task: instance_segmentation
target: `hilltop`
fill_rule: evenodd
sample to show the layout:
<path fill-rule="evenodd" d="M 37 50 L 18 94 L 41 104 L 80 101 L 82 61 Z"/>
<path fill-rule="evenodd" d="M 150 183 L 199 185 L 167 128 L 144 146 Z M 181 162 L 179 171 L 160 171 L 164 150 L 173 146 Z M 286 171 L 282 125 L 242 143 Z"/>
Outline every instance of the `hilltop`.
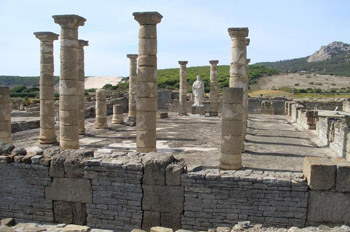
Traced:
<path fill-rule="evenodd" d="M 262 62 L 257 64 L 260 65 L 274 68 L 278 71 L 284 73 L 291 73 L 302 72 L 323 74 L 332 75 L 346 76 L 350 76 L 350 45 L 342 42 L 334 42 L 322 47 L 317 51 L 311 55 L 306 57 L 280 61 L 274 62 Z"/>

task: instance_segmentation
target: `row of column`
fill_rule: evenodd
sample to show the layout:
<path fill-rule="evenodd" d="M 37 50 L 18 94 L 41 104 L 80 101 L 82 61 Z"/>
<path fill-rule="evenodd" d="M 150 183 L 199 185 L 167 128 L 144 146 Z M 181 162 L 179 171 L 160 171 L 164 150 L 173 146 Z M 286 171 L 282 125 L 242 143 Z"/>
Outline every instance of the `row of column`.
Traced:
<path fill-rule="evenodd" d="M 218 93 L 217 95 L 218 89 L 217 68 L 218 60 L 210 60 L 209 63 L 211 64 L 210 69 L 210 108 L 209 115 L 212 116 L 218 116 Z M 179 61 L 180 67 L 179 72 L 180 72 L 179 101 L 179 115 L 183 116 L 187 115 L 187 70 L 186 66 L 188 62 L 189 61 Z"/>

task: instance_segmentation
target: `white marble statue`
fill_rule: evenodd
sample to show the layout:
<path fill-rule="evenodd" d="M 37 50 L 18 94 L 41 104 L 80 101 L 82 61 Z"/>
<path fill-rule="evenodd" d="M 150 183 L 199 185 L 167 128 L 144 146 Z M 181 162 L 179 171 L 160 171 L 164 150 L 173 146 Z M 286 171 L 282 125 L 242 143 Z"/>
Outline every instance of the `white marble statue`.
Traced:
<path fill-rule="evenodd" d="M 199 75 L 197 75 L 196 78 L 197 80 L 193 83 L 192 88 L 192 92 L 194 99 L 194 106 L 199 106 L 203 105 L 204 95 L 204 82 L 201 80 Z"/>

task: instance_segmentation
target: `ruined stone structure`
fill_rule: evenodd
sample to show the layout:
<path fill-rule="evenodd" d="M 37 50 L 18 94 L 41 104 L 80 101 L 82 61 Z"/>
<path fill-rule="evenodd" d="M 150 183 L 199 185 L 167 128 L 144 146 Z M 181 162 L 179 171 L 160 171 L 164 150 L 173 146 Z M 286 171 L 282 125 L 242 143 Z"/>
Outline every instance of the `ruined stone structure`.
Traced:
<path fill-rule="evenodd" d="M 96 112 L 95 129 L 102 129 L 107 128 L 107 113 L 106 94 L 106 90 L 102 89 L 96 89 Z"/>
<path fill-rule="evenodd" d="M 61 33 L 60 37 L 61 43 L 60 58 L 61 56 L 60 77 L 60 96 L 59 109 L 60 131 L 60 149 L 79 149 L 79 132 L 78 127 L 79 121 L 78 97 L 80 93 L 78 91 L 78 27 L 83 26 L 86 20 L 85 18 L 75 15 L 55 15 L 53 17 L 55 22 L 61 26 Z"/>
<path fill-rule="evenodd" d="M 54 49 L 53 42 L 58 39 L 58 35 L 54 33 L 50 32 L 35 32 L 34 34 L 40 41 L 40 49 L 41 53 L 40 66 L 40 129 L 39 142 L 42 144 L 51 144 L 56 142 L 55 124 L 54 113 L 54 57 L 53 53 Z"/>
<path fill-rule="evenodd" d="M 88 45 L 88 41 L 82 40 L 78 40 L 78 106 L 79 110 L 78 112 L 79 124 L 78 128 L 80 136 L 81 135 L 85 134 L 85 74 L 84 53 L 84 47 Z"/>
<path fill-rule="evenodd" d="M 209 115 L 212 116 L 218 116 L 218 95 L 217 97 L 218 89 L 217 70 L 217 65 L 219 61 L 217 60 L 212 60 L 208 62 L 211 64 L 210 69 L 210 110 Z"/>
<path fill-rule="evenodd" d="M 179 97 L 179 115 L 187 115 L 187 73 L 186 66 L 188 62 L 189 61 L 179 61 L 180 67 L 180 78 Z"/>
<path fill-rule="evenodd" d="M 136 108 L 137 88 L 137 81 L 138 83 L 137 76 L 137 59 L 138 55 L 136 54 L 128 54 L 127 57 L 128 58 L 130 59 L 130 65 L 129 84 L 129 104 L 128 102 L 129 107 L 128 118 L 128 122 L 135 122 L 136 120 Z"/>
<path fill-rule="evenodd" d="M 112 123 L 115 124 L 122 124 L 123 122 L 123 106 L 119 104 L 115 104 L 114 106 L 113 104 L 113 114 Z"/>
<path fill-rule="evenodd" d="M 137 107 L 137 152 L 147 152 L 156 151 L 156 134 L 157 100 L 157 34 L 156 25 L 161 22 L 162 15 L 157 12 L 135 12 L 133 14 L 135 19 L 140 25 L 139 33 L 138 68 Z"/>
<path fill-rule="evenodd" d="M 10 92 L 10 88 L 6 86 L 0 86 L 0 137 L 0 142 L 8 142 L 8 143 L 12 142 L 11 129 L 11 105 Z"/>
<path fill-rule="evenodd" d="M 223 91 L 222 118 L 222 131 L 221 150 L 221 154 L 220 163 L 219 167 L 223 169 L 240 169 L 242 161 L 241 159 L 241 155 L 243 144 L 243 125 L 242 123 L 244 111 L 243 104 L 243 88 L 224 88 Z"/>

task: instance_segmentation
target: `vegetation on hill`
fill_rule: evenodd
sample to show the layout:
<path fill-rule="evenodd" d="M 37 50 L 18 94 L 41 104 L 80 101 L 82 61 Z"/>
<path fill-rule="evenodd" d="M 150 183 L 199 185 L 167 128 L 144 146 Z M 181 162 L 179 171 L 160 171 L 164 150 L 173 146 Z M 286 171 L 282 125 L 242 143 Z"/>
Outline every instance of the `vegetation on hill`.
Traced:
<path fill-rule="evenodd" d="M 179 68 L 173 68 L 171 69 L 164 69 L 158 70 L 158 75 L 157 79 L 159 88 L 172 89 L 179 89 Z M 202 80 L 204 81 L 205 87 L 205 92 L 210 92 L 210 66 L 202 66 L 198 67 L 187 67 L 187 78 L 188 90 L 191 91 L 191 87 L 193 83 L 196 79 L 196 75 L 200 75 Z M 277 72 L 274 68 L 270 68 L 264 67 L 260 65 L 249 65 L 249 83 L 252 84 L 256 82 L 257 78 L 267 75 L 271 75 L 277 73 Z M 219 65 L 218 68 L 218 83 L 220 90 L 224 87 L 228 87 L 229 85 L 230 74 L 229 69 L 230 69 L 229 65 Z"/>
<path fill-rule="evenodd" d="M 23 86 L 38 87 L 39 85 L 39 76 L 0 76 L 0 85 L 11 86 L 19 86 L 19 85 Z M 58 75 L 53 78 L 55 79 L 55 83 L 58 83 L 59 79 Z"/>
<path fill-rule="evenodd" d="M 342 51 L 334 55 L 333 55 L 331 59 L 315 62 L 307 62 L 308 57 L 280 61 L 274 62 L 267 62 L 257 63 L 260 65 L 273 68 L 280 72 L 285 73 L 291 73 L 300 72 L 304 71 L 308 73 L 313 73 L 333 75 L 342 76 L 350 76 L 350 53 L 346 51 Z"/>

